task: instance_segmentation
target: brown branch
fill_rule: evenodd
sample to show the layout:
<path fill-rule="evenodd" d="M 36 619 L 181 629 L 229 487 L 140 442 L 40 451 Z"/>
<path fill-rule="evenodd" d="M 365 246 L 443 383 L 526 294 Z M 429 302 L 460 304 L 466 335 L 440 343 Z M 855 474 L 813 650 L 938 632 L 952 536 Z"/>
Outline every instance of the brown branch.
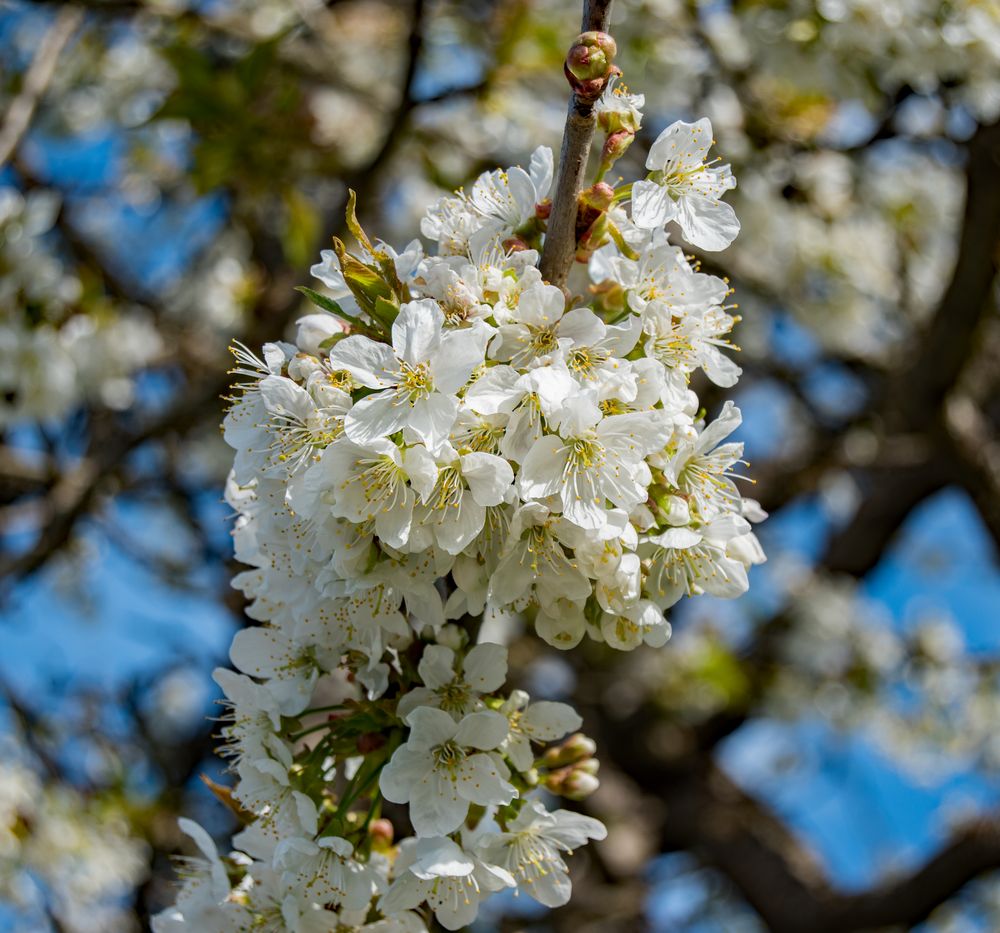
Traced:
<path fill-rule="evenodd" d="M 945 425 L 950 443 L 954 469 L 963 485 L 972 498 L 1000 553 L 1000 444 L 992 425 L 972 399 L 962 396 L 948 398 L 945 407 Z"/>
<path fill-rule="evenodd" d="M 28 130 L 33 116 L 54 75 L 59 58 L 64 48 L 82 21 L 83 13 L 78 7 L 69 6 L 62 8 L 40 43 L 33 59 L 25 74 L 21 89 L 10 104 L 0 132 L 0 169 L 8 162 L 16 151 Z"/>
<path fill-rule="evenodd" d="M 593 100 L 586 99 L 574 92 L 570 97 L 561 150 L 559 174 L 552 204 L 540 266 L 543 278 L 560 288 L 566 282 L 576 254 L 577 242 L 576 234 L 577 200 L 588 161 L 596 124 Z M 581 32 L 608 30 L 612 0 L 587 0 L 581 25 Z"/>

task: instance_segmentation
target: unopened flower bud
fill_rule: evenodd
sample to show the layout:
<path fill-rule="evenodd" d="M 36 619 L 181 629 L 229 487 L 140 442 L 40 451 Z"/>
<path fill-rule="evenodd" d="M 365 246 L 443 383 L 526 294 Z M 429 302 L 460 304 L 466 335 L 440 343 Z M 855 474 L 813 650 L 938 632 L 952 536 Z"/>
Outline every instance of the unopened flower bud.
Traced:
<path fill-rule="evenodd" d="M 464 630 L 457 625 L 449 623 L 441 627 L 435 635 L 435 639 L 438 645 L 444 646 L 456 651 L 462 648 L 466 639 Z"/>
<path fill-rule="evenodd" d="M 570 800 L 579 801 L 588 797 L 599 788 L 600 782 L 596 777 L 584 771 L 574 769 L 567 780 L 562 783 L 560 794 Z"/>
<path fill-rule="evenodd" d="M 661 523 L 671 526 L 683 526 L 688 524 L 691 518 L 688 504 L 685 499 L 677 495 L 669 493 L 661 488 L 652 487 L 651 492 L 651 497 L 657 508 L 658 517 Z"/>
<path fill-rule="evenodd" d="M 565 73 L 576 94 L 588 100 L 594 101 L 599 97 L 609 77 L 620 72 L 613 64 L 617 49 L 614 39 L 609 34 L 593 31 L 579 35 L 568 52 L 565 64 Z"/>
<path fill-rule="evenodd" d="M 394 828 L 392 824 L 388 819 L 382 818 L 371 821 L 369 828 L 369 834 L 372 839 L 374 847 L 377 849 L 387 848 L 392 845 L 394 838 Z"/>
<path fill-rule="evenodd" d="M 582 733 L 574 733 L 559 745 L 548 749 L 543 756 L 543 764 L 550 769 L 554 769 L 578 762 L 591 757 L 596 753 L 597 747 L 594 741 Z"/>
<path fill-rule="evenodd" d="M 614 188 L 604 182 L 599 182 L 580 192 L 579 198 L 581 206 L 603 212 L 607 211 L 612 205 L 615 193 Z"/>
<path fill-rule="evenodd" d="M 551 214 L 552 208 L 552 202 L 551 198 L 546 198 L 535 205 L 535 215 L 538 220 L 547 220 Z"/>
<path fill-rule="evenodd" d="M 635 137 L 635 133 L 624 128 L 610 134 L 606 139 L 602 150 L 601 163 L 602 169 L 606 171 L 626 152 L 631 145 Z"/>

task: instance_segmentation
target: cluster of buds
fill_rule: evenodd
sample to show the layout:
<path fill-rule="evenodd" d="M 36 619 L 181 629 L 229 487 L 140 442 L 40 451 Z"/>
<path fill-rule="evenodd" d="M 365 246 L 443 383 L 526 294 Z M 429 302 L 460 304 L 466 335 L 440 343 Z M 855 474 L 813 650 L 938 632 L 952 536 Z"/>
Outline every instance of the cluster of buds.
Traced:
<path fill-rule="evenodd" d="M 580 801 L 588 797 L 598 789 L 599 781 L 597 777 L 599 762 L 596 757 L 597 747 L 594 741 L 582 733 L 575 733 L 560 744 L 547 750 L 540 761 L 545 771 L 542 782 L 548 790 L 569 800 Z"/>

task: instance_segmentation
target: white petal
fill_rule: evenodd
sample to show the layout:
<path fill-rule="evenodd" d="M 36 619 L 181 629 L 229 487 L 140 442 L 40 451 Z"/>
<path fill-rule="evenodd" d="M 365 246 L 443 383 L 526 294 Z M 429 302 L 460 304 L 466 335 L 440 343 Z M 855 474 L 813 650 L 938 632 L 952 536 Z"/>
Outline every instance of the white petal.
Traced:
<path fill-rule="evenodd" d="M 474 803 L 484 806 L 509 803 L 517 794 L 517 790 L 502 777 L 494 761 L 488 754 L 478 753 L 465 759 L 460 767 L 457 788 L 462 797 Z"/>
<path fill-rule="evenodd" d="M 540 201 L 546 197 L 551 186 L 553 175 L 553 152 L 549 147 L 539 146 L 532 154 L 529 166 L 529 176 L 535 189 L 537 201 Z"/>
<path fill-rule="evenodd" d="M 507 735 L 509 726 L 506 717 L 499 713 L 488 710 L 467 714 L 453 733 L 455 742 L 460 745 L 479 749 L 485 751 L 497 748 Z M 451 723 L 453 730 L 455 723 Z"/>
<path fill-rule="evenodd" d="M 562 439 L 553 435 L 546 435 L 536 441 L 524 459 L 518 478 L 518 485 L 523 498 L 541 499 L 559 492 L 563 486 L 563 470 L 567 461 L 568 453 Z"/>
<path fill-rule="evenodd" d="M 418 669 L 421 678 L 426 686 L 432 690 L 438 689 L 453 681 L 454 675 L 455 652 L 447 647 L 438 645 L 429 645 L 425 650 L 419 664 Z"/>
<path fill-rule="evenodd" d="M 411 791 L 409 815 L 416 834 L 421 837 L 447 835 L 460 827 L 468 812 L 468 801 L 459 796 L 457 783 L 437 772 L 431 772 L 415 783 Z"/>
<path fill-rule="evenodd" d="M 652 170 L 664 170 L 668 164 L 689 168 L 703 163 L 712 144 L 713 136 L 711 124 L 706 117 L 692 124 L 678 120 L 661 132 L 650 148 L 646 163 L 646 167 Z"/>
<path fill-rule="evenodd" d="M 524 393 L 514 387 L 521 375 L 515 369 L 506 365 L 492 366 L 481 376 L 469 386 L 465 393 L 464 399 L 469 408 L 481 415 L 489 415 L 501 412 L 510 413 Z"/>
<path fill-rule="evenodd" d="M 548 701 L 539 701 L 529 706 L 522 716 L 521 726 L 532 738 L 544 741 L 553 741 L 579 729 L 583 722 L 578 713 L 567 704 Z"/>
<path fill-rule="evenodd" d="M 467 684 L 480 693 L 490 693 L 498 689 L 504 683 L 507 673 L 507 649 L 503 646 L 491 643 L 481 643 L 470 651 L 463 664 L 464 679 Z"/>
<path fill-rule="evenodd" d="M 437 303 L 429 298 L 404 304 L 392 325 L 392 333 L 393 347 L 397 356 L 411 365 L 415 365 L 429 360 L 440 343 L 444 315 Z"/>
<path fill-rule="evenodd" d="M 431 707 L 420 707 L 408 715 L 406 722 L 412 728 L 406 747 L 422 751 L 426 751 L 436 746 L 443 744 L 453 738 L 460 744 L 464 744 L 457 734 L 456 724 L 449 714 L 439 709 Z"/>
<path fill-rule="evenodd" d="M 503 502 L 507 490 L 513 482 L 513 472 L 509 463 L 502 457 L 482 452 L 475 452 L 461 456 L 462 473 L 476 502 L 482 506 L 496 506 Z"/>
<path fill-rule="evenodd" d="M 725 202 L 693 194 L 686 194 L 678 201 L 676 219 L 682 230 L 685 239 L 694 246 L 705 250 L 716 251 L 725 249 L 733 242 L 740 230 L 740 224 L 731 205 Z"/>
<path fill-rule="evenodd" d="M 632 196 L 632 219 L 636 226 L 646 230 L 653 230 L 661 227 L 676 216 L 677 208 L 668 191 L 662 186 L 651 181 L 641 180 L 633 183 Z"/>
<path fill-rule="evenodd" d="M 397 749 L 387 765 L 382 769 L 379 779 L 380 790 L 386 799 L 399 804 L 407 803 L 410 799 L 411 792 L 426 776 L 431 769 L 433 763 L 430 755 L 425 752 L 418 752 L 404 745 Z"/>
<path fill-rule="evenodd" d="M 396 378 L 391 374 L 399 369 L 397 358 L 390 347 L 360 335 L 353 335 L 342 340 L 331 350 L 329 360 L 332 368 L 347 370 L 363 385 L 369 388 L 384 388 L 395 384 Z"/>
<path fill-rule="evenodd" d="M 403 422 L 432 449 L 435 449 L 447 440 L 457 415 L 459 404 L 456 398 L 434 392 L 430 397 L 418 400 L 411 409 L 407 409 L 407 414 Z M 352 411 L 357 409 L 357 404 Z"/>
<path fill-rule="evenodd" d="M 453 394 L 465 385 L 472 373 L 484 360 L 486 346 L 495 331 L 482 323 L 476 326 L 446 333 L 439 348 L 431 360 L 431 368 L 435 389 L 446 394 Z"/>
<path fill-rule="evenodd" d="M 409 869 L 415 876 L 423 880 L 430 880 L 440 877 L 465 877 L 472 873 L 475 867 L 475 862 L 457 843 L 447 838 L 429 838 L 419 840 L 416 847 L 417 857 Z"/>
<path fill-rule="evenodd" d="M 356 403 L 345 418 L 344 429 L 349 439 L 362 445 L 397 432 L 407 423 L 411 410 L 410 406 L 400 399 L 399 395 L 394 389 L 367 396 Z"/>

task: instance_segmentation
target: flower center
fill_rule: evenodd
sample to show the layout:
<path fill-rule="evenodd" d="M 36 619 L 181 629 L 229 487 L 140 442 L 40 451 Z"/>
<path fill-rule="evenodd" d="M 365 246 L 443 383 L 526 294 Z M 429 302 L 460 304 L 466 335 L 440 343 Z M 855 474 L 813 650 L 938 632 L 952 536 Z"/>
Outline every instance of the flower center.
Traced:
<path fill-rule="evenodd" d="M 564 473 L 573 473 L 600 468 L 604 461 L 604 447 L 593 438 L 581 437 L 569 441 L 568 446 L 569 453 Z"/>
<path fill-rule="evenodd" d="M 433 750 L 433 755 L 436 765 L 449 770 L 453 770 L 465 759 L 466 755 L 465 749 L 456 744 L 452 739 L 440 745 Z"/>
<path fill-rule="evenodd" d="M 429 364 L 425 362 L 420 363 L 415 366 L 402 362 L 399 374 L 399 389 L 408 396 L 411 403 L 427 397 L 432 393 L 433 385 Z"/>
<path fill-rule="evenodd" d="M 459 508 L 464 489 L 460 470 L 455 466 L 447 466 L 440 471 L 433 494 L 434 508 L 442 510 L 448 507 Z"/>
<path fill-rule="evenodd" d="M 460 712 L 464 710 L 469 700 L 469 691 L 467 685 L 457 679 L 457 678 L 437 691 L 441 709 L 450 712 Z"/>
<path fill-rule="evenodd" d="M 406 477 L 400 465 L 395 462 L 391 456 L 384 454 L 377 458 L 361 461 L 368 466 L 358 475 L 367 502 L 378 505 L 384 510 L 391 509 L 397 504 L 406 484 Z"/>

